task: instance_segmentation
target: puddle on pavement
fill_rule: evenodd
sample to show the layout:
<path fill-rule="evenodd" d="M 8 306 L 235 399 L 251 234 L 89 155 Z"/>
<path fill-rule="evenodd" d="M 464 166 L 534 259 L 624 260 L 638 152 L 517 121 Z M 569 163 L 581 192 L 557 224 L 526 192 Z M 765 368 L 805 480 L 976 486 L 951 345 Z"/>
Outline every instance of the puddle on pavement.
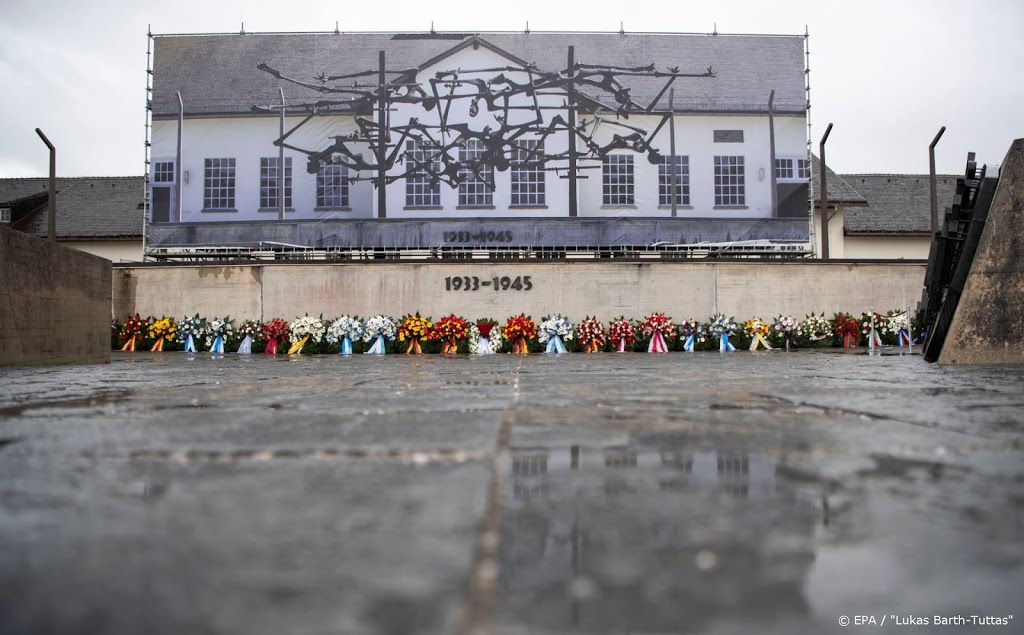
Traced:
<path fill-rule="evenodd" d="M 543 632 L 621 633 L 626 632 L 677 632 L 682 623 L 699 632 L 701 623 L 732 607 L 744 605 L 747 614 L 766 613 L 807 614 L 802 587 L 814 560 L 814 534 L 823 517 L 816 499 L 819 488 L 800 483 L 793 485 L 778 476 L 779 456 L 730 448 L 715 449 L 659 434 L 658 444 L 597 447 L 513 447 L 511 466 L 506 476 L 498 594 L 498 623 L 520 625 Z"/>
<path fill-rule="evenodd" d="M 806 467 L 804 448 L 757 447 L 725 437 L 661 434 L 631 437 L 624 445 L 512 446 L 510 464 L 505 473 L 496 618 L 502 633 L 698 633 L 735 632 L 743 623 L 762 633 L 825 632 L 845 610 L 898 610 L 917 600 L 916 610 L 947 611 L 967 570 L 982 584 L 1003 588 L 987 597 L 994 610 L 1008 604 L 1021 570 L 1008 562 L 979 566 L 979 549 L 1010 550 L 1018 543 L 1009 536 L 1000 544 L 977 547 L 959 558 L 937 559 L 917 538 L 942 549 L 970 540 L 970 528 L 953 518 L 956 509 L 906 511 L 900 498 L 887 492 L 891 483 L 920 472 L 938 488 L 948 485 L 941 468 L 930 463 L 871 456 L 878 469 L 837 479 L 823 477 Z M 969 595 L 963 610 L 981 610 L 977 597 Z M 904 565 L 917 574 L 893 573 Z M 863 553 L 881 554 L 866 561 Z"/>

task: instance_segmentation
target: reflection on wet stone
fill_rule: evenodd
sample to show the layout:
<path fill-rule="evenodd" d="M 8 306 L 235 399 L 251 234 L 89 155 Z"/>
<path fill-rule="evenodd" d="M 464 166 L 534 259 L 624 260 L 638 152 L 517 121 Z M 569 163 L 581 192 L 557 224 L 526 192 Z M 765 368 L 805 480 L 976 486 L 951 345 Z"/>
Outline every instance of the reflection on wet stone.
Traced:
<path fill-rule="evenodd" d="M 736 607 L 767 613 L 805 613 L 806 607 L 801 589 L 814 559 L 812 539 L 817 512 L 813 501 L 776 486 L 776 460 L 763 453 L 708 449 L 692 438 L 660 435 L 661 446 L 636 444 L 625 447 L 550 447 L 545 455 L 534 448 L 512 448 L 513 461 L 502 531 L 499 621 L 510 632 L 552 633 L 701 632 L 703 622 Z M 527 469 L 542 457 L 545 469 Z"/>
<path fill-rule="evenodd" d="M 836 619 L 853 611 L 930 615 L 937 613 L 1012 614 L 1024 584 L 1024 437 L 1021 369 L 928 366 L 915 357 L 803 351 L 793 354 L 602 355 L 388 358 L 287 358 L 158 354 L 115 355 L 114 363 L 85 374 L 78 369 L 0 369 L 0 577 L 2 633 L 184 633 L 188 632 L 417 634 L 477 632 L 466 624 L 502 635 L 638 634 L 787 635 L 843 632 Z"/>

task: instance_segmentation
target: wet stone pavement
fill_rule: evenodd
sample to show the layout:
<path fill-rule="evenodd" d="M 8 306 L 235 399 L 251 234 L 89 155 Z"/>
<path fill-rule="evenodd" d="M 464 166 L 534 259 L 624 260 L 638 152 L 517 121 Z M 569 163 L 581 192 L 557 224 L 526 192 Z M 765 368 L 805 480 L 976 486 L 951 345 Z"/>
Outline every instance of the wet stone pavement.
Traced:
<path fill-rule="evenodd" d="M 119 354 L 106 366 L 0 369 L 0 633 L 494 634 L 817 633 L 1024 633 L 1024 367 L 939 367 L 890 351 L 880 356 L 855 351 L 475 357 L 280 357 L 166 353 Z M 936 625 L 936 616 L 965 618 L 966 625 Z M 971 624 L 971 616 L 1004 620 L 1006 625 Z"/>

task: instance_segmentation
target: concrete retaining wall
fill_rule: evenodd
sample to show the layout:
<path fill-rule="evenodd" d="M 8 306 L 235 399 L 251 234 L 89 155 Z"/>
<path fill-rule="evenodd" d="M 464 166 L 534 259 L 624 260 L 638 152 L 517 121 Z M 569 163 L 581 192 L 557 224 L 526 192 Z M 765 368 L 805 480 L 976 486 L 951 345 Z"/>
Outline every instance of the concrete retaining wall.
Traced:
<path fill-rule="evenodd" d="M 590 314 L 605 320 L 618 316 L 641 317 L 659 310 L 677 319 L 705 318 L 719 311 L 742 319 L 790 314 L 800 317 L 811 312 L 886 310 L 917 303 L 923 283 L 923 263 L 852 264 L 799 261 L 772 263 L 628 263 L 622 262 L 377 264 L 282 264 L 243 266 L 177 266 L 116 268 L 114 275 L 113 314 L 120 319 L 132 314 L 181 316 L 195 314 L 239 318 L 293 318 L 307 313 L 332 318 L 345 314 L 368 316 L 383 312 L 396 316 L 417 311 L 436 318 L 453 312 L 469 318 L 490 317 L 501 320 L 524 311 L 536 318 L 558 311 L 577 321 Z M 523 289 L 502 289 L 504 277 L 512 284 L 518 279 Z M 471 291 L 464 290 L 467 276 Z"/>
<path fill-rule="evenodd" d="M 0 227 L 0 365 L 37 364 L 98 363 L 110 361 L 109 313 L 111 304 L 112 265 L 108 260 L 8 229 Z"/>
<path fill-rule="evenodd" d="M 1024 329 L 1024 138 L 1013 143 L 1004 160 L 987 219 L 973 263 L 938 361 L 944 363 L 982 364 L 993 363 L 1024 363 L 1024 351 L 1018 342 Z"/>

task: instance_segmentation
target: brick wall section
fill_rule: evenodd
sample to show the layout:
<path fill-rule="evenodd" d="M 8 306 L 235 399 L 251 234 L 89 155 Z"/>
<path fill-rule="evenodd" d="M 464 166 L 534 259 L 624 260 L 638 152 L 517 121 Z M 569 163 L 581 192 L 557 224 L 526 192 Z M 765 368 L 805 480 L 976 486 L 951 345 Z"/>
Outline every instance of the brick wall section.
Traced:
<path fill-rule="evenodd" d="M 110 261 L 0 226 L 0 365 L 19 365 L 104 363 L 110 361 L 109 325 L 112 295 L 112 266 Z"/>

